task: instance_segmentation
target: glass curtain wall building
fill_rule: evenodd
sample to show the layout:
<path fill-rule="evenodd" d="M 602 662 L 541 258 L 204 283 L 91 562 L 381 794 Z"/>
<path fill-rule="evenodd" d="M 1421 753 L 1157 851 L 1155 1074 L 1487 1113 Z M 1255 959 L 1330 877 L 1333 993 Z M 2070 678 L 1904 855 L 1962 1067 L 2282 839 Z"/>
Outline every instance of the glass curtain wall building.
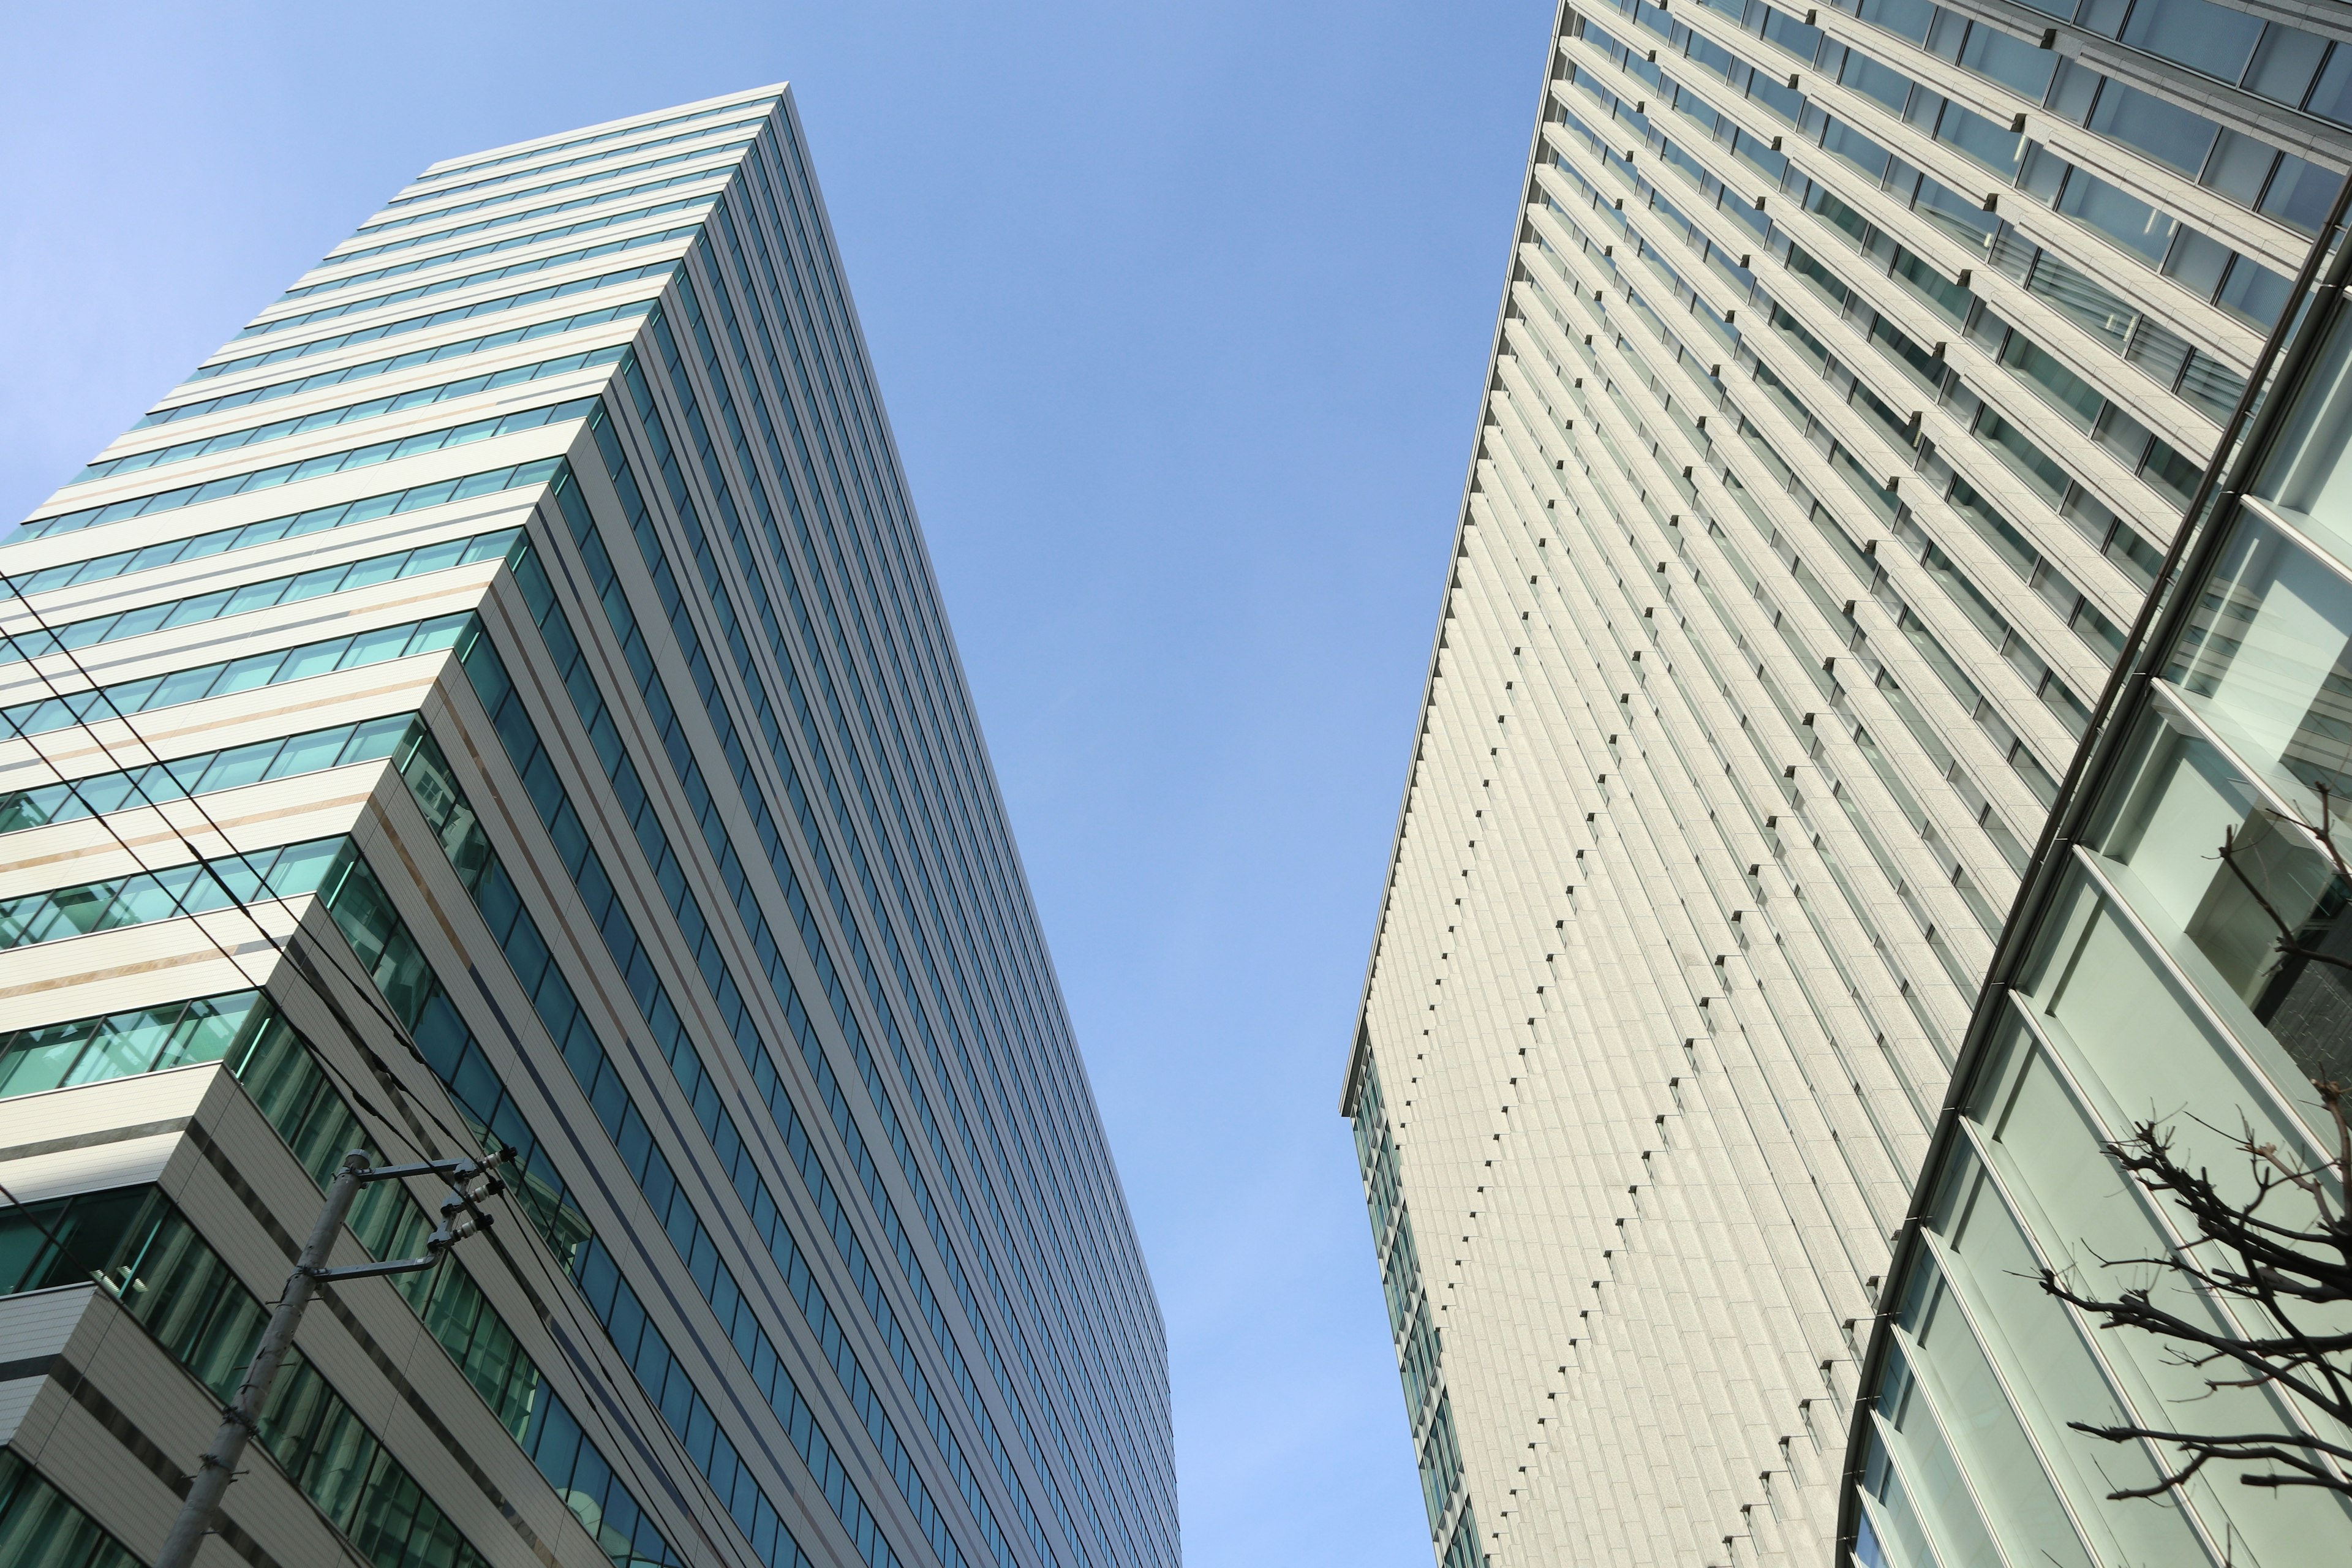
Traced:
<path fill-rule="evenodd" d="M 341 1284 L 311 1309 L 203 1563 L 429 1568 L 766 1563 L 778 1568 L 1174 1568 L 1179 1552 L 1163 1331 L 1006 820 L 790 96 L 779 86 L 435 164 L 16 528 L 0 553 L 0 1562 L 112 1568 L 151 1560 L 345 1151 L 400 1163 L 509 1144 L 519 1154 L 496 1227 L 426 1274 Z M 413 1255 L 443 1188 L 372 1187 L 338 1244 L 339 1262 Z"/>
<path fill-rule="evenodd" d="M 2232 1268 L 2183 1202 L 2118 1169 L 2106 1151 L 2159 1127 L 2183 1167 L 2208 1172 L 2226 1203 L 2252 1202 L 2254 1170 L 2240 1139 L 2277 1151 L 2283 1169 L 2317 1170 L 2341 1159 L 2342 1130 L 2317 1085 L 2352 1086 L 2352 952 L 2340 821 L 2352 773 L 2352 323 L 2342 299 L 2347 255 L 2316 293 L 2294 300 L 2302 323 L 2252 429 L 2200 510 L 2180 569 L 2054 816 L 1977 1010 L 1869 1344 L 1841 1521 L 1841 1559 L 1881 1568 L 1983 1563 L 2292 1564 L 2339 1562 L 2352 1542 L 2352 1500 L 2322 1489 L 2242 1485 L 2284 1466 L 2214 1460 L 2167 1492 L 2190 1457 L 2176 1444 L 2108 1441 L 2072 1426 L 2207 1435 L 2281 1434 L 2350 1447 L 2343 1427 L 2278 1384 L 2245 1387 L 2241 1365 L 2189 1365 L 2194 1348 L 2074 1309 L 2041 1288 L 2044 1269 L 2079 1299 L 2113 1300 L 2137 1288 L 2196 1331 L 2231 1340 L 2278 1332 L 2263 1306 L 2192 1289 L 2183 1276 L 2137 1260 L 2189 1256 Z M 2310 1211 L 2272 1197 L 2263 1220 L 2307 1230 Z M 2285 1318 L 2323 1334 L 2340 1323 L 2294 1305 Z M 2340 1213 L 2342 1168 L 2326 1184 Z"/>
<path fill-rule="evenodd" d="M 2352 17 L 2339 8 L 2181 0 L 1593 0 L 1562 7 L 1549 55 L 1486 389 L 1341 1107 L 1353 1122 L 1435 1553 L 1445 1563 L 1821 1562 L 1834 1551 L 1849 1429 L 1877 1300 L 2003 919 L 2136 617 L 2352 161 Z"/>

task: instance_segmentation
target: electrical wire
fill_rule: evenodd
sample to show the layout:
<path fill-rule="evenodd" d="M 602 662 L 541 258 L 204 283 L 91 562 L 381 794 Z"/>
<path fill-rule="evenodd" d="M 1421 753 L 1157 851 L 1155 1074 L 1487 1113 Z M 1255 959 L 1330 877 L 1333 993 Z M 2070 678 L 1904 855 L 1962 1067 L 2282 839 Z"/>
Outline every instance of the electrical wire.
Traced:
<path fill-rule="evenodd" d="M 121 773 L 229 902 L 308 984 L 373 1071 L 397 1099 L 405 1099 L 436 1125 L 460 1152 L 471 1149 L 474 1141 L 457 1132 L 432 1107 L 402 1083 L 374 1048 L 366 1043 L 341 1003 L 313 972 L 299 945 L 281 941 L 260 921 L 253 910 L 149 791 L 136 771 L 123 766 L 114 744 L 85 721 L 79 726 L 98 745 L 103 756 Z M 353 977 L 330 947 L 328 962 L 354 984 L 362 1000 L 418 1063 L 431 1069 L 417 1044 L 379 997 L 374 983 L 363 971 Z M 58 650 L 148 758 L 148 765 L 169 765 L 68 647 Z M 86 809 L 90 809 L 76 781 L 66 778 L 62 769 L 25 734 L 21 723 L 10 713 L 7 722 Z M 25 653 L 15 633 L 0 628 L 0 637 L 24 661 L 51 698 L 62 698 L 52 678 Z M 181 797 L 229 852 L 245 858 L 199 799 L 193 794 Z M 0 586 L 31 615 L 36 629 L 56 640 L 50 627 L 5 571 L 0 571 Z M 150 869 L 101 814 L 92 812 L 115 841 L 142 871 Z M 247 973 L 198 917 L 192 921 L 241 974 Z M 272 902 L 300 923 L 288 899 L 262 883 Z M 410 1117 L 411 1126 L 424 1146 L 432 1143 Z"/>
<path fill-rule="evenodd" d="M 291 951 L 263 925 L 254 911 L 168 815 L 132 769 L 124 766 L 112 743 L 85 722 L 80 727 L 96 742 L 106 760 L 128 779 L 141 798 L 194 859 L 222 893 L 263 939 L 294 969 L 335 1018 L 353 1046 L 396 1093 L 414 1103 L 462 1150 L 470 1141 L 459 1137 L 436 1112 L 397 1079 L 375 1051 L 360 1036 L 352 1020 L 302 958 L 299 948 Z M 94 811 L 77 780 L 67 778 L 62 769 L 30 740 L 14 715 L 1 712 L 16 738 L 24 741 L 72 796 L 84 806 L 142 871 L 150 869 L 103 813 Z M 58 647 L 58 651 L 148 757 L 150 765 L 167 765 L 149 742 L 68 648 Z M 357 986 L 375 1015 L 383 1021 L 419 1063 L 430 1068 L 415 1041 L 375 995 L 373 982 L 362 973 Z M 545 1300 L 518 1269 L 513 1251 L 492 1234 L 492 1247 L 514 1281 L 526 1291 L 545 1317 Z M 52 698 L 62 697 L 51 677 L 23 651 L 16 634 L 0 627 L 0 637 L 37 677 Z M 651 1425 L 658 1429 L 688 1474 L 699 1474 L 699 1468 L 667 1421 L 657 1417 Z M 378 1121 L 389 1120 L 350 1083 L 348 1077 L 321 1053 L 313 1052 L 314 1059 L 320 1060 L 361 1106 L 370 1110 Z M 243 855 L 194 794 L 181 797 L 230 852 Z M 47 635 L 51 630 L 5 572 L 0 572 L 0 586 L 32 616 L 37 629 Z M 614 1451 L 624 1449 L 607 1415 L 593 1397 L 591 1413 Z M 526 1247 L 534 1265 L 551 1285 L 565 1279 L 539 1247 Z M 192 920 L 212 945 L 243 976 L 246 969 L 200 919 Z M 576 1318 L 572 1321 L 573 1339 L 593 1346 L 599 1339 L 611 1345 L 609 1331 L 590 1313 L 589 1321 L 596 1322 L 597 1333 L 581 1334 Z M 622 1379 L 608 1366 L 598 1364 L 595 1369 L 608 1385 L 618 1387 L 638 1384 L 633 1373 Z M 559 1286 L 551 1294 L 562 1304 L 566 1317 L 572 1319 L 577 1299 L 577 1286 L 567 1291 Z M 690 1512 L 688 1521 L 713 1552 L 720 1550 Z M 289 900 L 262 884 L 271 900 L 289 914 L 293 913 Z M 330 963 L 335 963 L 338 973 L 345 973 L 331 951 Z M 522 1212 L 519 1198 L 513 1201 L 516 1211 Z"/>
<path fill-rule="evenodd" d="M 421 1134 L 422 1131 L 410 1117 L 411 1131 L 402 1131 L 383 1110 L 378 1108 L 340 1066 L 330 1058 L 313 1049 L 310 1054 L 337 1082 L 340 1089 L 354 1104 L 391 1128 L 400 1144 L 425 1159 L 441 1157 L 429 1150 L 429 1138 L 421 1142 L 412 1133 Z M 93 809 L 77 780 L 66 778 L 53 762 L 35 748 L 35 752 L 69 793 L 108 833 L 110 837 L 143 871 L 150 870 L 107 817 Z M 240 975 L 259 990 L 266 990 L 265 983 L 253 977 L 240 960 L 203 921 L 191 916 L 191 922 L 212 946 Z M 299 951 L 286 954 L 296 973 L 315 994 L 321 990 L 320 978 L 300 962 Z M 18 722 L 12 718 L 7 721 L 16 738 L 28 740 Z M 348 1032 L 353 1026 L 346 1015 L 338 1018 Z M 194 854 L 194 847 L 175 831 L 178 840 Z M 248 910 L 242 910 L 257 929 L 262 929 Z M 332 1009 L 333 998 L 321 996 Z M 205 864 L 203 856 L 197 855 L 198 864 Z"/>
<path fill-rule="evenodd" d="M 8 1208 L 23 1214 L 27 1220 L 38 1229 L 44 1237 L 57 1251 L 58 1257 L 62 1258 L 70 1256 L 66 1243 L 40 1215 L 35 1206 L 17 1197 L 5 1184 L 0 1184 L 0 1199 L 5 1199 Z M 375 1564 L 359 1552 L 340 1529 L 334 1531 L 337 1544 L 345 1556 L 362 1568 L 376 1568 Z M 153 1331 L 144 1321 L 125 1309 L 125 1315 L 130 1317 L 151 1340 L 156 1339 Z M 102 1276 L 92 1271 L 92 1279 L 109 1291 L 110 1297 L 117 1294 L 111 1286 L 107 1285 Z M 173 1362 L 194 1379 L 194 1371 L 173 1356 Z M 219 1510 L 222 1521 L 226 1522 L 226 1507 Z M 263 1453 L 271 1453 L 266 1441 L 262 1446 Z M 279 1463 L 280 1473 L 285 1473 L 285 1467 Z M 270 1454 L 270 1458 L 276 1462 L 276 1455 Z M 287 1478 L 290 1482 L 294 1479 L 289 1474 Z M 203 1386 L 200 1377 L 196 1382 Z M 208 1394 L 211 1390 L 207 1386 L 205 1391 Z M 277 1303 L 272 1303 L 273 1311 Z M 318 1507 L 314 1500 L 313 1506 Z"/>

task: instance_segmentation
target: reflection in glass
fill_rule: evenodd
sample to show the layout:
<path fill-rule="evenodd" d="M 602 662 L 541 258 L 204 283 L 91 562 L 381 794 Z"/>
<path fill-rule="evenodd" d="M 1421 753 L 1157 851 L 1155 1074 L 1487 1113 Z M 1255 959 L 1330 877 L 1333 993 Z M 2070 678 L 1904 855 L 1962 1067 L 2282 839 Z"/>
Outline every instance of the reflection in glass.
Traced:
<path fill-rule="evenodd" d="M 2040 1563 L 2050 1568 L 2090 1568 L 2090 1561 L 1966 1315 L 1930 1258 L 1923 1256 L 1909 1282 L 1897 1321 L 1914 1378 L 1929 1385 L 1943 1433 L 1967 1473 L 1991 1530 L 2008 1548 L 2011 1563 Z M 1943 1511 L 1961 1517 L 1957 1528 L 1945 1532 L 1956 1544 L 1951 1555 L 1973 1562 L 1980 1529 L 1964 1497 L 1945 1499 Z M 1957 1543 L 1972 1542 L 1965 1552 Z"/>
<path fill-rule="evenodd" d="M 2352 799 L 2352 584 L 2248 513 L 2203 592 L 2164 675 L 2197 698 L 2200 713 L 2292 804 L 2316 818 L 2320 787 L 2337 800 Z"/>
<path fill-rule="evenodd" d="M 2352 436 L 2352 315 L 2338 321 L 2252 492 L 2270 502 L 2341 558 L 2352 562 L 2352 465 L 2343 461 Z"/>
<path fill-rule="evenodd" d="M 2149 715 L 2093 844 L 2129 869 L 2141 919 L 2165 937 L 2184 936 L 2230 993 L 2245 1005 L 2292 1059 L 2293 1088 L 2310 1079 L 2352 1082 L 2352 922 L 2344 916 L 2352 888 L 2311 834 L 2272 811 L 2218 749 Z"/>

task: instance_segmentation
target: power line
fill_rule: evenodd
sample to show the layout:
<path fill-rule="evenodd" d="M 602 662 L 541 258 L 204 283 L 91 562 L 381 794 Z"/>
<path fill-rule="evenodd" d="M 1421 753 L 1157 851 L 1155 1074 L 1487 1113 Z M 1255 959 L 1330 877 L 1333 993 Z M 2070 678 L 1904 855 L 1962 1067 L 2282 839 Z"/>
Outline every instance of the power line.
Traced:
<path fill-rule="evenodd" d="M 101 752 L 130 783 L 142 803 L 150 808 L 233 906 L 289 965 L 326 1006 L 354 1047 L 397 1095 L 415 1104 L 461 1149 L 469 1142 L 459 1137 L 436 1111 L 404 1085 L 360 1035 L 353 1021 L 309 965 L 299 946 L 282 942 L 262 924 L 247 901 L 226 880 L 152 794 L 135 770 L 122 766 L 115 746 L 93 727 L 83 721 L 79 726 L 98 745 Z M 150 869 L 106 816 L 92 807 L 79 781 L 70 778 L 26 733 L 14 715 L 0 710 L 16 738 L 23 740 L 77 802 L 82 805 L 142 871 Z M 101 685 L 67 647 L 56 648 L 148 757 L 152 765 L 169 766 Z M 417 1061 L 431 1069 L 413 1038 L 375 996 L 373 982 L 362 973 L 357 987 L 375 1016 L 383 1020 Z M 566 1278 L 555 1269 L 552 1258 L 535 1248 L 525 1248 L 538 1270 L 556 1288 L 551 1293 L 563 1303 L 564 1314 L 577 1331 L 577 1286 L 567 1291 L 556 1283 Z M 492 1247 L 511 1278 L 521 1286 L 544 1316 L 547 1303 L 518 1268 L 513 1253 L 493 1234 Z M 25 663 L 53 699 L 62 696 L 50 676 L 25 654 L 16 634 L 0 627 L 0 637 Z M 181 798 L 202 818 L 204 823 L 230 852 L 244 857 L 193 791 Z M 322 1053 L 312 1053 L 359 1104 L 380 1121 L 387 1120 Z M 0 572 L 0 585 L 32 616 L 36 628 L 56 640 L 50 627 L 5 572 Z M 663 1419 L 653 1422 L 688 1473 L 699 1473 L 682 1440 Z M 593 1396 L 586 1403 L 595 1407 L 590 1412 L 611 1449 L 617 1452 L 624 1448 L 609 1417 Z M 242 975 L 247 972 L 199 917 L 191 920 L 215 949 Z M 597 1357 L 596 1371 L 605 1383 L 616 1388 L 636 1384 L 635 1376 L 619 1377 Z M 611 1344 L 609 1333 L 590 1313 L 589 1321 L 596 1323 L 596 1333 L 574 1335 L 592 1345 L 599 1338 Z M 720 1549 L 689 1511 L 688 1521 L 713 1552 Z M 262 889 L 283 910 L 293 913 L 288 900 L 261 882 Z M 331 951 L 329 957 L 340 973 L 347 973 Z"/>
<path fill-rule="evenodd" d="M 20 1213 L 38 1230 L 61 1258 L 70 1257 L 69 1250 L 66 1243 L 40 1215 L 37 1207 L 20 1198 L 5 1184 L 0 1184 L 0 1199 L 5 1199 L 9 1208 Z M 376 1568 L 373 1564 L 358 1552 L 355 1546 L 345 1538 L 341 1531 L 334 1531 L 338 1546 L 347 1558 L 361 1564 L 361 1568 Z M 151 1339 L 154 1337 L 152 1331 L 144 1321 L 126 1310 L 126 1315 L 130 1316 Z M 174 1363 L 194 1378 L 194 1371 L 174 1357 Z M 103 1279 L 93 1272 L 93 1278 L 103 1283 Z M 110 1294 L 117 1294 L 110 1287 L 107 1287 Z M 201 1386 L 202 1381 L 199 1377 L 198 1382 Z"/>
<path fill-rule="evenodd" d="M 138 771 L 123 767 L 113 744 L 88 722 L 77 721 L 181 845 L 229 902 L 308 984 L 375 1074 L 395 1097 L 413 1103 L 459 1149 L 470 1148 L 472 1142 L 451 1128 L 432 1107 L 401 1083 L 373 1047 L 367 1044 L 340 1002 L 312 971 L 299 944 L 279 942 L 238 894 L 148 790 Z M 13 713 L 6 715 L 12 731 L 23 740 L 142 871 L 150 869 L 103 815 L 93 810 L 76 780 L 67 779 L 62 769 L 28 738 Z M 69 648 L 58 647 L 68 662 L 149 758 L 149 765 L 169 765 Z M 362 972 L 354 984 L 363 1002 L 388 1027 L 414 1058 L 431 1070 L 416 1043 L 379 998 L 373 981 Z M 63 700 L 54 681 L 24 650 L 15 633 L 0 628 L 0 636 L 37 678 L 52 699 Z M 31 616 L 36 628 L 55 642 L 54 631 L 5 571 L 0 571 L 0 585 Z M 193 791 L 182 797 L 230 853 L 245 858 Z M 191 921 L 241 975 L 247 972 L 196 915 Z M 288 900 L 263 882 L 261 888 L 289 916 L 295 915 Z M 411 1115 L 406 1118 L 427 1152 L 431 1142 Z M 339 972 L 350 976 L 331 948 L 328 960 Z"/>

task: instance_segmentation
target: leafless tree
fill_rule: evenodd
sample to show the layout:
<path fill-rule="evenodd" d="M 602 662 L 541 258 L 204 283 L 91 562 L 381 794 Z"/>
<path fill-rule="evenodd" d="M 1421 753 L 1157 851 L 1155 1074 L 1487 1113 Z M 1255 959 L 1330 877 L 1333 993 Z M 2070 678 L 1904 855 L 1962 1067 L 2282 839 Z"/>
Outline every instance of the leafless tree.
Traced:
<path fill-rule="evenodd" d="M 2070 1423 L 2077 1429 L 2116 1443 L 2147 1440 L 2172 1453 L 2155 1485 L 2111 1493 L 2116 1499 L 2153 1497 L 2179 1488 L 2215 1460 L 2241 1468 L 2242 1483 L 2263 1488 L 2313 1487 L 2352 1495 L 2352 1448 L 2323 1433 L 2352 1431 L 2352 1220 L 2345 1207 L 2345 1180 L 2352 1157 L 2345 1083 L 2322 1079 L 2313 1084 L 2336 1133 L 2333 1157 L 2308 1159 L 2242 1128 L 2231 1146 L 2250 1163 L 2251 1184 L 2221 1184 L 2177 1152 L 2172 1131 L 2148 1121 L 2108 1150 L 2119 1167 L 2168 1205 L 2181 1222 L 2185 1247 L 2159 1257 L 2106 1260 L 2154 1268 L 2152 1282 L 2105 1298 L 2044 1270 L 2040 1282 L 2050 1294 L 2101 1319 L 2103 1327 L 2156 1335 L 2176 1363 L 2200 1373 L 2210 1394 L 2233 1388 L 2267 1389 L 2318 1415 L 2312 1431 L 2283 1418 L 2264 1431 L 2199 1431 Z M 2219 858 L 2276 928 L 2280 964 L 2324 964 L 2352 971 L 2352 961 L 2323 949 L 2309 920 L 2291 924 L 2244 865 L 2239 834 L 2226 833 Z M 2320 784 L 2317 819 L 2260 812 L 2316 846 L 2343 883 L 2351 883 L 2327 789 Z M 2187 1287 L 2229 1307 L 2245 1336 L 2222 1331 L 2210 1318 L 2186 1316 L 2165 1306 L 2161 1286 Z"/>

